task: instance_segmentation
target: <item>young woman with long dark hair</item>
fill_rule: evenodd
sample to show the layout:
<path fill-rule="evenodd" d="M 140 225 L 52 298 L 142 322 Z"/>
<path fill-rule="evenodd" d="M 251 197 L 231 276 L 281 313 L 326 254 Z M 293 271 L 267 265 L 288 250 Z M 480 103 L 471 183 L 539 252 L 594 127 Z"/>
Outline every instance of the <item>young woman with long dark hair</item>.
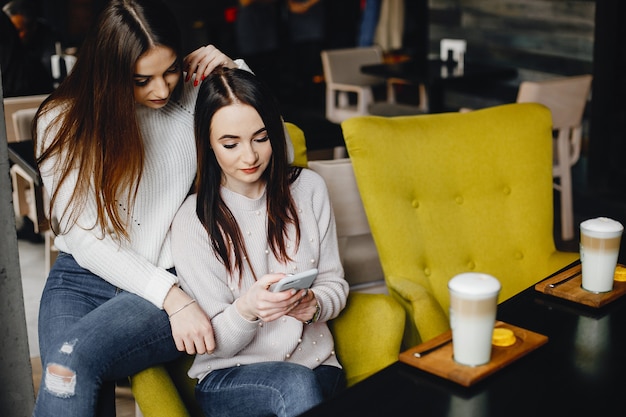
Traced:
<path fill-rule="evenodd" d="M 213 351 L 215 344 L 210 319 L 179 286 L 172 259 L 169 232 L 172 219 L 191 188 L 196 172 L 196 154 L 193 132 L 193 112 L 199 83 L 217 66 L 246 66 L 243 62 L 236 63 L 212 46 L 202 47 L 182 60 L 181 37 L 173 15 L 160 0 L 112 0 L 107 5 L 80 50 L 78 59 L 71 73 L 43 104 L 37 114 L 34 134 L 37 159 L 45 188 L 50 197 L 50 214 L 59 255 L 49 274 L 41 300 L 39 318 L 39 337 L 43 374 L 34 416 L 115 416 L 114 382 L 155 364 L 175 359 L 181 352 L 204 353 Z"/>
<path fill-rule="evenodd" d="M 181 207 L 172 224 L 172 252 L 182 288 L 193 297 L 211 319 L 216 339 L 216 348 L 213 352 L 197 355 L 188 375 L 199 379 L 195 397 L 207 416 L 251 417 L 272 415 L 283 417 L 298 415 L 329 397 L 346 385 L 343 372 L 334 351 L 334 345 L 327 321 L 337 316 L 345 306 L 348 292 L 338 251 L 335 221 L 324 180 L 311 170 L 289 166 L 286 139 L 278 106 L 271 91 L 251 73 L 237 69 L 217 69 L 206 79 L 200 89 L 195 114 L 195 131 L 198 156 L 198 172 L 195 191 Z M 287 275 L 312 269 L 318 269 L 318 275 L 310 288 L 272 292 L 269 287 Z"/>

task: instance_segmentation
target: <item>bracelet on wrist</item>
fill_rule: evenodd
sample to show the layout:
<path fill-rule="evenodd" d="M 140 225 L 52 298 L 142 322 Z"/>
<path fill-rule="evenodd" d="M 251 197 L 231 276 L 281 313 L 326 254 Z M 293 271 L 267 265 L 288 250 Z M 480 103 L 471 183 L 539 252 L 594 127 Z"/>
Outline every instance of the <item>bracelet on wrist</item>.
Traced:
<path fill-rule="evenodd" d="M 314 323 L 318 321 L 320 315 L 321 309 L 319 302 L 317 302 L 316 306 L 316 310 L 312 318 L 303 323 L 305 323 L 306 325 Z"/>
<path fill-rule="evenodd" d="M 172 313 L 168 316 L 170 320 L 175 314 L 177 314 L 178 313 L 187 307 L 196 302 L 196 300 L 195 299 L 191 299 L 191 301 L 190 301 Z"/>

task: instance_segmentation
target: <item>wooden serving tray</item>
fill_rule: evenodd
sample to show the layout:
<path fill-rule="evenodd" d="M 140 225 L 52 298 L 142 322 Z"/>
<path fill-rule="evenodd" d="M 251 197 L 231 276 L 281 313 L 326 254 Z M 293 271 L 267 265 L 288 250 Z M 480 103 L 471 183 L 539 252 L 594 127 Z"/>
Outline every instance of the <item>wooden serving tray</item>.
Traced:
<path fill-rule="evenodd" d="M 450 330 L 424 343 L 400 353 L 399 360 L 407 364 L 467 387 L 486 377 L 546 343 L 549 340 L 547 336 L 514 326 L 497 320 L 495 327 L 507 328 L 513 331 L 517 339 L 514 345 L 506 347 L 492 346 L 491 360 L 488 364 L 477 366 L 468 366 L 459 364 L 453 360 L 453 347 L 451 342 L 452 334 Z M 437 349 L 418 358 L 414 354 L 446 342 L 449 342 Z"/>
<path fill-rule="evenodd" d="M 580 263 L 554 276 L 537 283 L 534 288 L 539 292 L 589 306 L 597 308 L 601 307 L 613 301 L 626 293 L 626 282 L 614 280 L 613 291 L 602 293 L 594 293 L 583 289 L 582 286 L 581 264 Z M 550 284 L 559 282 L 568 278 L 576 274 L 573 278 L 555 287 L 550 287 Z"/>

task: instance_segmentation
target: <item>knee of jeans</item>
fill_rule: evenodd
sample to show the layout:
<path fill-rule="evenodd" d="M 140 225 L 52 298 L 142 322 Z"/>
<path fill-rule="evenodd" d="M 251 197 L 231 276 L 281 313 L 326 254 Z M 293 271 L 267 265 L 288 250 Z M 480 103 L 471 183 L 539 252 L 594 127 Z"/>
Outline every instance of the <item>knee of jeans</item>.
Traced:
<path fill-rule="evenodd" d="M 63 398 L 67 398 L 71 397 L 75 394 L 76 380 L 76 375 L 74 371 L 62 365 L 54 363 L 49 363 L 46 368 L 44 385 L 46 390 L 53 395 Z"/>
<path fill-rule="evenodd" d="M 47 364 L 44 379 L 44 385 L 46 390 L 53 395 L 62 398 L 67 398 L 71 397 L 75 394 L 76 382 L 76 375 L 75 371 L 63 365 L 53 362 Z M 65 355 L 71 355 L 72 353 L 75 342 L 65 342 L 59 352 Z"/>

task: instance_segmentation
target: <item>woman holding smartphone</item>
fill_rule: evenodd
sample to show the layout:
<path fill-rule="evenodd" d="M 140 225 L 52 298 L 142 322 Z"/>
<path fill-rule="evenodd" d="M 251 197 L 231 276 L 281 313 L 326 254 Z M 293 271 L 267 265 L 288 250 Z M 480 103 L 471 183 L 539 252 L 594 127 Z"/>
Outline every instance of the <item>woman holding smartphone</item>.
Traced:
<path fill-rule="evenodd" d="M 195 131 L 198 154 L 198 172 L 195 191 L 181 207 L 172 224 L 172 249 L 182 288 L 193 297 L 211 319 L 216 339 L 216 349 L 211 353 L 197 355 L 189 372 L 189 376 L 200 379 L 196 389 L 196 398 L 207 416 L 296 416 L 309 409 L 345 386 L 343 371 L 334 351 L 334 345 L 327 321 L 337 316 L 345 306 L 348 290 L 339 256 L 334 218 L 324 180 L 313 171 L 289 166 L 286 140 L 278 107 L 270 90 L 253 75 L 245 71 L 224 68 L 211 74 L 201 86 L 195 112 Z M 306 271 L 317 267 L 318 273 L 310 288 L 272 292 L 269 287 L 288 275 Z"/>

